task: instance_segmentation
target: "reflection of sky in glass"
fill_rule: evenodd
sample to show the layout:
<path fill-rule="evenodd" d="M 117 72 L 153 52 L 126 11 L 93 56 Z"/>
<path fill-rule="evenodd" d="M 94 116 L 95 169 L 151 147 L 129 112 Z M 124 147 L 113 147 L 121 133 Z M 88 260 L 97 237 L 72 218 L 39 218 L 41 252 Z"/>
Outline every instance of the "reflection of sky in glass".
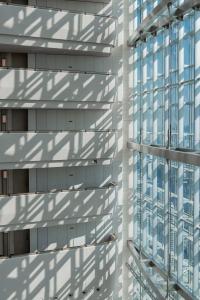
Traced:
<path fill-rule="evenodd" d="M 146 42 L 142 42 L 134 49 L 135 57 L 134 71 L 136 75 L 134 79 L 134 94 L 137 94 L 137 105 L 139 114 L 134 114 L 134 121 L 141 130 L 137 130 L 135 141 L 139 143 L 162 146 L 170 145 L 172 147 L 200 150 L 200 84 L 198 80 L 200 76 L 200 12 L 194 10 L 184 16 L 183 21 L 175 20 L 168 29 L 158 31 L 157 36 L 149 35 Z M 165 253 L 167 242 L 165 236 L 166 228 L 166 217 L 169 213 L 168 222 L 170 234 L 167 230 L 167 239 L 169 236 L 170 264 L 171 277 L 200 300 L 200 233 L 198 227 L 200 223 L 200 168 L 175 162 L 167 162 L 156 157 L 142 154 L 140 163 L 141 169 L 137 168 L 137 174 L 141 173 L 142 183 L 140 180 L 140 198 L 139 202 L 142 228 L 136 227 L 141 237 L 142 249 L 163 269 L 167 269 Z M 137 23 L 138 25 L 159 1 L 142 1 L 135 1 L 137 5 Z M 182 1 L 172 1 L 178 4 Z M 196 250 L 196 258 L 193 256 Z M 167 134 L 170 129 L 170 135 Z"/>
<path fill-rule="evenodd" d="M 194 175 L 198 170 L 198 190 L 200 186 L 200 168 L 195 168 L 191 165 L 175 162 L 171 162 L 166 169 L 167 164 L 165 160 L 156 156 L 141 154 L 134 154 L 135 168 L 135 174 L 137 174 L 136 183 L 137 195 L 134 206 L 137 212 L 137 218 L 134 219 L 135 225 L 137 227 L 136 244 L 140 244 L 144 252 L 152 258 L 162 269 L 166 268 L 165 262 L 166 256 L 165 249 L 168 236 L 165 238 L 166 222 L 166 216 L 169 212 L 170 240 L 170 252 L 171 276 L 189 291 L 192 291 L 194 276 L 194 259 L 193 255 L 194 247 L 194 186 L 195 182 Z M 168 185 L 165 184 L 168 177 Z M 166 195 L 168 199 L 166 204 Z"/>
<path fill-rule="evenodd" d="M 183 21 L 175 21 L 168 30 L 163 30 L 158 31 L 157 36 L 148 36 L 146 42 L 141 42 L 134 50 L 134 94 L 136 93 L 140 99 L 140 108 L 141 117 L 134 115 L 138 120 L 134 123 L 138 122 L 137 128 L 142 129 L 142 132 L 137 131 L 135 139 L 138 143 L 138 135 L 142 133 L 142 142 L 146 144 L 155 144 L 164 146 L 169 143 L 172 147 L 187 148 L 194 149 L 195 147 L 200 150 L 200 144 L 198 131 L 200 126 L 199 121 L 195 124 L 195 120 L 200 117 L 195 113 L 195 101 L 199 102 L 198 98 L 197 81 L 198 69 L 195 62 L 195 46 L 199 42 L 194 33 L 194 25 L 199 13 L 196 11 L 196 18 L 193 12 L 185 16 Z M 164 125 L 166 121 L 171 130 L 170 141 L 166 142 L 168 138 L 167 129 Z M 160 97 L 163 88 L 163 104 L 157 103 L 157 98 Z M 147 102 L 147 98 L 152 94 L 152 102 L 150 106 Z M 143 3 L 146 8 L 147 2 Z M 196 88 L 196 99 L 194 92 Z M 168 112 L 165 110 L 168 106 Z"/>

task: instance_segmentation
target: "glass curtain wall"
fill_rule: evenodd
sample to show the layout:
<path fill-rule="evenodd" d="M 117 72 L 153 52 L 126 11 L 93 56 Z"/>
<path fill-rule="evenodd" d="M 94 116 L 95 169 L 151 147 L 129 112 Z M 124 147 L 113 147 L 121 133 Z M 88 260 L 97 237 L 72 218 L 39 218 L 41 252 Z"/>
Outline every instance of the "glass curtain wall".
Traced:
<path fill-rule="evenodd" d="M 133 92 L 134 96 L 134 142 L 139 143 L 185 149 L 200 150 L 200 129 L 199 111 L 200 101 L 199 92 L 200 86 L 199 82 L 200 76 L 200 58 L 198 54 L 200 39 L 200 12 L 195 9 L 183 16 L 183 20 L 176 20 L 170 25 L 168 29 L 160 29 L 155 36 L 149 34 L 145 41 L 138 42 L 137 46 L 134 49 L 134 88 Z M 158 1 L 134 1 L 135 5 L 135 24 L 139 24 Z"/>
<path fill-rule="evenodd" d="M 200 152 L 200 10 L 191 10 L 180 20 L 176 19 L 166 28 L 159 29 L 155 35 L 149 34 L 144 41 L 139 41 L 133 49 L 134 65 L 133 115 L 134 131 L 134 143 L 188 152 L 193 151 Z M 149 258 L 167 275 L 168 279 L 178 284 L 194 299 L 200 299 L 200 191 L 200 167 L 175 161 L 170 161 L 164 158 L 134 151 L 134 245 L 139 251 Z M 136 28 L 160 1 L 136 0 L 134 4 L 134 23 Z M 134 299 L 152 299 L 136 279 Z M 184 299 L 167 285 L 166 291 L 167 299 Z M 173 8 L 185 1 L 173 1 Z"/>

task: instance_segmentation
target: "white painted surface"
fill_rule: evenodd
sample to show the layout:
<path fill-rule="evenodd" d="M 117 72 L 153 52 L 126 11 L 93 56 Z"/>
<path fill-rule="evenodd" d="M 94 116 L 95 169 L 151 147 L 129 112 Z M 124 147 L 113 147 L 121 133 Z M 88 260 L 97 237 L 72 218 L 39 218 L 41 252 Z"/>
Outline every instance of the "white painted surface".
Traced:
<path fill-rule="evenodd" d="M 117 279 L 115 282 L 115 287 L 111 284 L 110 288 L 113 290 L 113 296 L 95 294 L 83 296 L 84 295 L 77 295 L 77 299 L 106 300 L 128 300 L 123 296 L 128 294 L 129 286 L 125 284 L 126 293 L 122 295 L 122 254 L 125 249 L 125 247 L 122 252 L 122 209 L 124 201 L 123 199 L 127 194 L 122 195 L 122 187 L 125 182 L 125 188 L 126 190 L 127 176 L 127 170 L 126 163 L 122 163 L 122 156 L 126 142 L 126 134 L 123 139 L 122 130 L 122 100 L 128 101 L 128 95 L 123 96 L 123 83 L 127 78 L 123 79 L 123 72 L 128 72 L 126 65 L 124 68 L 124 60 L 128 57 L 125 55 L 122 59 L 123 46 L 126 42 L 123 38 L 124 25 L 123 12 L 123 0 L 111 0 L 112 10 L 110 10 L 111 6 L 105 6 L 102 10 L 95 1 L 89 2 L 85 1 L 47 0 L 38 0 L 38 4 L 46 6 L 55 5 L 59 8 L 63 5 L 67 4 L 69 9 L 73 9 L 74 5 L 78 6 L 81 11 L 85 11 L 84 2 L 87 2 L 87 6 L 99 13 L 111 14 L 118 16 L 119 29 L 116 33 L 118 37 L 117 47 L 113 49 L 111 56 L 107 57 L 103 57 L 91 56 L 91 54 L 98 55 L 110 54 L 110 47 L 100 44 L 89 44 L 75 41 L 71 42 L 67 42 L 63 40 L 36 38 L 19 36 L 8 36 L 0 35 L 1 49 L 9 48 L 10 49 L 27 50 L 33 53 L 37 50 L 45 52 L 45 55 L 38 54 L 35 62 L 33 58 L 29 60 L 29 67 L 37 68 L 42 67 L 45 69 L 67 69 L 72 67 L 73 70 L 104 72 L 109 72 L 118 76 L 117 87 L 117 99 L 119 102 L 116 111 L 112 110 L 117 117 L 117 122 L 113 125 L 119 129 L 119 134 L 116 143 L 118 147 L 117 155 L 113 164 L 115 166 L 109 176 L 115 175 L 119 184 L 119 200 L 116 212 L 114 218 L 110 219 L 111 227 L 106 223 L 102 224 L 100 219 L 96 219 L 95 225 L 88 220 L 85 224 L 90 225 L 90 230 L 87 229 L 86 238 L 97 236 L 101 239 L 108 231 L 117 232 L 119 238 L 118 243 L 119 262 L 116 269 Z M 32 269 L 24 267 L 24 276 L 20 282 L 17 280 L 18 285 L 25 281 L 26 286 L 23 297 L 27 300 L 32 300 L 33 297 L 28 298 L 25 294 L 29 287 L 30 282 L 41 290 L 44 296 L 35 296 L 35 299 L 50 300 L 49 293 L 50 286 L 49 282 L 37 277 L 37 272 L 42 272 L 44 277 L 47 273 L 52 276 L 51 285 L 56 285 L 53 275 L 60 261 L 52 258 L 51 262 L 56 264 L 51 269 L 45 259 L 39 265 L 32 263 Z M 50 161 L 48 162 L 42 161 L 40 162 L 22 162 L 0 165 L 5 167 L 28 167 L 32 168 L 39 167 L 43 168 L 60 167 L 73 162 L 67 161 Z M 24 107 L 35 108 L 39 107 L 43 109 L 59 107 L 60 108 L 66 107 L 65 102 L 59 103 L 55 101 L 53 105 L 44 101 L 39 101 L 32 104 L 28 99 L 27 102 L 22 104 Z M 73 288 L 73 284 L 75 283 L 81 272 L 87 273 L 87 270 L 83 268 L 80 270 L 76 268 L 79 261 L 79 256 L 71 260 L 71 266 L 76 269 L 77 276 L 69 285 L 67 281 L 62 285 L 66 287 L 62 292 L 62 299 L 66 299 L 66 295 L 68 294 L 69 286 Z M 85 172 L 87 179 L 87 184 L 98 184 L 97 176 L 103 181 L 106 173 L 104 169 L 97 169 L 88 176 L 89 172 Z M 37 120 L 40 127 L 50 126 L 60 128 L 56 123 L 59 117 L 55 120 L 55 114 L 51 125 L 47 118 L 42 115 Z M 86 126 L 89 122 L 92 110 L 86 110 L 88 116 L 88 120 L 83 122 L 83 118 L 80 114 L 73 115 L 76 120 L 76 125 L 72 124 L 78 129 L 80 120 L 80 126 Z M 104 117 L 105 110 L 100 113 L 96 118 L 96 124 L 102 124 L 105 128 L 111 119 Z M 84 51 L 87 57 L 71 56 L 67 55 L 65 49 L 74 49 Z M 55 176 L 51 176 L 51 183 L 54 179 L 55 185 L 57 185 L 62 175 L 61 167 L 56 169 Z M 130 214 L 130 210 L 126 204 L 129 198 L 125 198 L 124 213 L 125 219 L 123 231 L 130 220 L 126 220 L 126 216 Z M 79 229 L 75 228 L 76 233 L 71 233 L 70 244 L 76 243 L 79 238 Z M 102 262 L 107 259 L 106 252 L 103 248 L 97 262 Z M 9 274 L 16 271 L 19 275 L 18 263 L 14 270 L 15 262 L 10 265 Z M 8 103 L 9 106 L 13 107 L 24 101 L 16 100 Z M 23 299 L 19 293 L 17 295 L 13 293 L 10 299 L 19 300 Z M 30 128 L 34 128 L 36 121 L 34 115 L 29 124 Z M 61 58 L 60 55 L 51 55 L 45 59 L 46 53 L 60 53 L 64 54 Z M 87 108 L 91 108 L 92 102 L 84 103 L 81 107 Z M 30 177 L 31 184 L 36 184 L 35 176 L 33 173 Z M 76 163 L 83 166 L 79 168 L 84 169 L 83 165 L 92 164 L 88 161 Z M 123 130 L 126 132 L 128 123 L 125 114 L 124 116 L 125 121 Z M 47 222 L 41 226 L 49 228 L 53 225 Z M 62 270 L 60 276 L 64 276 L 63 281 L 65 277 L 65 269 Z M 94 272 L 100 271 L 98 265 L 96 265 Z M 32 234 L 31 242 L 35 243 L 34 234 Z M 80 229 L 80 238 L 83 242 L 84 240 Z M 7 106 L 0 99 L 0 105 Z M 38 175 L 38 181 L 41 181 L 42 175 Z M 51 238 L 55 233 L 55 229 L 50 234 Z M 127 275 L 125 279 L 129 276 L 125 267 L 124 271 Z M 83 184 L 82 174 L 79 183 Z M 29 58 L 35 56 L 35 54 L 29 54 Z M 47 183 L 45 186 L 46 176 L 43 183 L 46 189 Z M 45 273 L 43 270 L 44 264 L 46 268 Z M 88 265 L 93 265 L 89 260 Z M 124 14 L 124 18 L 127 18 L 127 14 Z M 126 175 L 122 178 L 122 172 Z M 32 229 L 31 233 L 38 229 Z M 124 245 L 125 243 L 125 231 L 124 234 Z M 46 121 L 43 124 L 43 117 Z M 10 274 L 8 278 L 13 277 Z M 77 183 L 74 176 L 75 184 Z"/>
<path fill-rule="evenodd" d="M 18 35 L 14 36 L 12 35 L 0 34 L 0 46 L 2 51 L 14 51 L 12 52 L 18 51 L 32 53 L 38 52 L 40 53 L 63 54 L 74 54 L 74 55 L 78 54 L 96 56 L 108 56 L 111 54 L 112 46 L 108 46 L 104 44 L 85 43 L 78 41 L 70 41 L 51 39 L 38 38 L 30 37 L 26 37 Z"/>
<path fill-rule="evenodd" d="M 100 218 L 88 219 L 88 221 L 86 222 L 73 223 L 74 220 L 71 220 L 71 223 L 61 224 L 48 224 L 48 226 L 45 226 L 31 229 L 31 234 L 35 236 L 34 240 L 32 240 L 31 245 L 30 253 L 37 251 L 48 251 L 59 250 L 64 247 L 78 247 L 87 245 L 91 245 L 101 243 L 105 241 L 108 241 L 113 232 L 113 225 L 112 218 L 108 215 Z M 104 228 L 104 230 L 101 229 Z"/>
<path fill-rule="evenodd" d="M 64 110 L 41 109 L 33 110 L 29 111 L 29 119 L 31 119 L 29 127 L 29 130 L 43 131 L 44 130 L 48 131 L 55 130 L 59 131 L 60 130 L 66 131 L 69 130 L 113 130 L 117 129 L 118 125 L 118 121 L 119 119 L 117 114 L 117 110 L 113 108 L 113 110 L 108 110 L 104 111 L 100 110 Z M 34 116 L 34 120 L 32 120 L 32 116 Z"/>
<path fill-rule="evenodd" d="M 43 168 L 35 169 L 35 174 L 30 174 L 31 177 L 29 181 L 29 185 L 31 186 L 33 181 L 35 183 L 35 187 L 30 190 L 33 192 L 37 192 L 48 193 L 49 191 L 56 190 L 79 189 L 89 189 L 102 188 L 108 186 L 110 182 L 116 182 L 117 177 L 115 172 L 119 171 L 114 169 L 113 164 L 106 165 L 80 166 L 73 167 L 51 168 Z"/>
<path fill-rule="evenodd" d="M 108 102 L 113 103 L 116 99 L 116 80 L 115 76 L 109 75 L 87 74 L 77 73 L 44 71 L 22 70 L 13 70 L 0 69 L 0 99 L 14 100 L 27 100 L 33 103 L 37 101 L 57 101 L 64 102 L 68 101 L 87 102 Z"/>
<path fill-rule="evenodd" d="M 82 72 L 86 72 L 116 74 L 118 65 L 112 55 L 108 57 L 85 56 L 81 55 L 80 56 L 66 55 L 55 55 L 47 54 L 38 53 L 34 54 L 29 54 L 29 67 L 33 69 L 54 70 L 69 70 L 75 72 L 79 71 Z M 117 87 L 114 88 L 117 90 Z"/>
<path fill-rule="evenodd" d="M 23 194 L 11 196 L 0 196 L 0 230 L 7 230 L 13 225 L 17 225 L 21 224 L 21 230 L 25 224 L 27 229 L 29 224 L 37 226 L 38 223 L 47 221 L 51 221 L 71 219 L 71 223 L 76 222 L 77 221 L 72 219 L 91 217 L 99 215 L 113 214 L 116 201 L 116 191 L 112 188 L 107 189 L 92 190 L 84 191 L 85 190 L 77 191 L 67 191 L 43 194 Z"/>
<path fill-rule="evenodd" d="M 84 300 L 88 299 L 92 300 L 96 299 L 101 300 L 109 300 L 113 299 L 113 290 L 116 267 L 116 242 L 111 242 L 96 246 L 84 247 L 42 254 L 34 254 L 6 259 L 0 259 L 0 280 L 1 300 L 14 300 L 18 299 L 23 300 L 52 300 L 57 296 L 59 300 L 66 300 L 69 294 L 73 292 L 73 299 Z M 100 291 L 96 291 L 96 288 L 100 288 Z M 86 290 L 86 294 L 81 293 Z"/>
<path fill-rule="evenodd" d="M 71 159 L 75 159 L 79 160 L 83 159 L 114 158 L 115 150 L 115 133 L 111 132 L 82 132 L 36 133 L 28 132 L 26 133 L 0 133 L 0 163 L 38 161 L 62 161 Z"/>
<path fill-rule="evenodd" d="M 113 15 L 112 6 L 112 1 L 108 0 L 93 0 L 87 1 L 83 0 L 79 1 L 75 1 L 71 0 L 72 1 L 58 0 L 29 0 L 29 5 L 31 5 L 40 7 L 60 9 L 64 9 L 72 11 L 76 11 L 88 13 L 103 15 Z"/>
<path fill-rule="evenodd" d="M 114 45 L 115 41 L 115 21 L 111 18 L 86 14 L 71 13 L 66 11 L 61 11 L 55 10 L 34 8 L 32 7 L 9 5 L 0 4 L 0 34 L 14 36 L 33 37 L 37 42 L 37 38 L 52 40 L 77 41 L 82 42 L 110 45 Z M 12 14 L 13 18 L 10 18 L 10 14 Z"/>

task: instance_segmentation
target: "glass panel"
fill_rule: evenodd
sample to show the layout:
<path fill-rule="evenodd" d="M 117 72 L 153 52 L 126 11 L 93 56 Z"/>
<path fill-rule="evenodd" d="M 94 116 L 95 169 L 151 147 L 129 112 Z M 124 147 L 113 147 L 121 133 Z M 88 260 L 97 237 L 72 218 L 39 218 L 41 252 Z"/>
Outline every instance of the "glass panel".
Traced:
<path fill-rule="evenodd" d="M 174 20 L 167 29 L 159 30 L 156 36 L 148 35 L 146 41 L 140 41 L 134 51 L 134 141 L 143 144 L 175 148 L 184 148 L 188 150 L 200 150 L 200 85 L 199 81 L 200 75 L 200 12 L 196 10 L 191 10 L 180 20 Z M 173 161 L 168 161 L 151 155 L 134 153 L 134 160 L 134 212 L 135 236 L 137 245 L 142 244 L 141 251 L 161 269 L 170 275 L 170 279 L 176 282 L 195 299 L 200 299 L 200 189 L 200 168 Z M 160 1 L 139 0 L 134 3 L 135 9 L 134 16 L 137 27 Z M 175 291 L 168 291 L 169 299 L 184 299 Z M 139 299 L 145 299 L 149 297 L 144 289 L 140 286 Z M 164 289 L 162 282 L 151 273 L 160 289 Z M 173 7 L 184 2 L 182 0 L 173 1 Z"/>

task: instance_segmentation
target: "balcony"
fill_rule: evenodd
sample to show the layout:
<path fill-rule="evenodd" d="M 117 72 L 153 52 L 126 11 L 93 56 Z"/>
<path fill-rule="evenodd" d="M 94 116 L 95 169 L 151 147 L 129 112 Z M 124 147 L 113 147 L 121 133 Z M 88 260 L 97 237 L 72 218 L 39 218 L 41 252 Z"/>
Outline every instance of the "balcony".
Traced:
<path fill-rule="evenodd" d="M 40 163 L 51 162 L 56 163 L 70 161 L 76 161 L 81 162 L 85 160 L 91 160 L 95 162 L 98 160 L 111 160 L 114 158 L 116 145 L 116 132 L 102 131 L 68 131 L 66 132 L 19 132 L 21 133 L 6 132 L 0 133 L 0 169 L 20 168 L 20 167 L 24 168 L 25 163 L 33 163 L 33 167 L 40 167 Z M 65 166 L 63 164 L 59 166 Z"/>
<path fill-rule="evenodd" d="M 49 71 L 36 71 L 29 69 L 0 69 L 0 103 L 1 107 L 24 108 L 71 108 L 75 107 L 84 108 L 93 107 L 98 108 L 109 108 L 112 103 L 116 100 L 116 80 L 115 76 L 111 75 L 94 74 L 76 73 L 63 71 L 59 72 Z"/>
<path fill-rule="evenodd" d="M 107 56 L 111 54 L 111 49 L 115 46 L 116 26 L 113 18 L 95 15 L 76 13 L 71 13 L 67 11 L 48 9 L 43 9 L 27 6 L 8 5 L 0 4 L 0 45 L 1 49 L 17 49 L 21 51 L 34 52 L 39 51 L 55 53 L 70 53 L 75 52 L 78 54 L 85 54 Z"/>
<path fill-rule="evenodd" d="M 18 256 L 6 259 L 0 259 L 0 270 L 1 278 L 0 282 L 1 300 L 14 299 L 18 299 L 25 300 L 29 299 L 33 300 L 44 299 L 57 299 L 61 300 L 68 299 L 85 299 L 86 295 L 88 299 L 109 299 L 113 298 L 114 282 L 114 278 L 116 271 L 116 236 L 111 236 L 107 241 L 94 245 L 82 247 L 67 248 L 36 254 L 31 254 Z M 76 261 L 76 268 L 74 262 L 74 261 Z"/>
<path fill-rule="evenodd" d="M 112 215 L 114 211 L 116 200 L 116 187 L 111 186 L 105 188 L 82 190 L 74 190 L 58 191 L 46 193 L 32 193 L 6 196 L 4 195 L 0 196 L 0 206 L 1 210 L 0 217 L 0 230 L 7 231 L 45 226 L 46 224 L 50 225 L 57 224 L 60 222 L 69 223 L 75 223 L 78 221 L 87 221 L 99 216 Z"/>

